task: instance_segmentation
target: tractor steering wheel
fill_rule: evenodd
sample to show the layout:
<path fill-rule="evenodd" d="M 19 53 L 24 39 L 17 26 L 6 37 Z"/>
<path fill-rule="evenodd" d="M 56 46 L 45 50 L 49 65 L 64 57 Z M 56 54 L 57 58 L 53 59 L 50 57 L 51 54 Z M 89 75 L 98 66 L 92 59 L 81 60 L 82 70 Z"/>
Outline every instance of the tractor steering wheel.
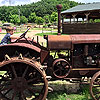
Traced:
<path fill-rule="evenodd" d="M 30 29 L 29 27 L 25 32 L 21 34 L 19 38 L 14 42 L 16 42 L 21 39 L 24 38 L 26 39 L 25 34 L 26 36 L 26 34 Z"/>

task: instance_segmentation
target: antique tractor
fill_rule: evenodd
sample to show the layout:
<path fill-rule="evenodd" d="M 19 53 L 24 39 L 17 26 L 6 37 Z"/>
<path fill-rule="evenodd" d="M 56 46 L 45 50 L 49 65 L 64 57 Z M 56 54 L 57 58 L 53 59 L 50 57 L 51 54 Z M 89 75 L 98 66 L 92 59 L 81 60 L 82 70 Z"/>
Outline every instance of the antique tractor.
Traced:
<path fill-rule="evenodd" d="M 44 37 L 47 41 L 47 48 L 46 48 L 42 46 L 37 42 L 33 39 L 31 40 L 26 38 L 25 36 L 29 29 L 21 35 L 20 38 L 10 44 L 6 45 L 1 45 L 0 48 L 0 100 L 45 100 L 48 92 L 48 83 L 47 78 L 51 78 L 47 76 L 52 76 L 51 80 L 63 79 L 68 80 L 81 81 L 82 77 L 92 78 L 90 84 L 90 93 L 94 100 L 99 100 L 100 98 L 100 48 L 100 35 L 98 34 L 93 34 L 65 35 L 52 35 L 44 36 Z M 58 33 L 60 33 L 59 31 L 58 29 Z"/>
<path fill-rule="evenodd" d="M 0 95 L 3 100 L 26 100 L 30 99 L 35 100 L 45 100 L 48 90 L 48 84 L 47 79 L 49 75 L 53 78 L 50 80 L 64 79 L 69 80 L 67 79 L 78 80 L 82 81 L 81 80 L 82 77 L 86 77 L 88 78 L 92 77 L 90 85 L 90 92 L 92 96 L 95 100 L 98 100 L 100 91 L 99 92 L 100 83 L 99 79 L 100 74 L 99 69 L 100 71 L 100 35 L 93 34 L 91 35 L 50 35 L 43 37 L 48 40 L 47 41 L 47 48 L 46 48 L 42 46 L 37 42 L 36 41 L 25 38 L 26 33 L 29 29 L 26 32 L 21 35 L 19 39 L 12 43 L 7 45 L 1 45 L 0 48 Z M 52 55 L 51 56 L 51 52 L 53 52 L 56 54 Z"/>

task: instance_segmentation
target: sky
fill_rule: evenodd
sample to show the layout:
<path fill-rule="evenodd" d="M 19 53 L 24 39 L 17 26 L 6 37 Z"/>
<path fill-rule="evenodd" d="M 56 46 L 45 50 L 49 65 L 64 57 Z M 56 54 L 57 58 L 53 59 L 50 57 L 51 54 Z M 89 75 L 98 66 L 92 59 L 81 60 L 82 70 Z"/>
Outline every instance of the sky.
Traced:
<path fill-rule="evenodd" d="M 28 4 L 34 2 L 41 1 L 39 0 L 0 0 L 0 6 L 7 5 L 5 6 L 13 5 L 11 6 L 15 5 L 19 5 Z M 100 0 L 70 0 L 73 1 L 85 3 L 91 3 L 96 2 L 100 2 Z M 11 3 L 8 2 L 11 1 Z"/>
<path fill-rule="evenodd" d="M 41 1 L 39 0 L 0 0 L 0 6 L 7 5 L 5 6 L 13 5 L 11 6 L 15 5 L 19 5 L 28 4 L 34 2 Z"/>

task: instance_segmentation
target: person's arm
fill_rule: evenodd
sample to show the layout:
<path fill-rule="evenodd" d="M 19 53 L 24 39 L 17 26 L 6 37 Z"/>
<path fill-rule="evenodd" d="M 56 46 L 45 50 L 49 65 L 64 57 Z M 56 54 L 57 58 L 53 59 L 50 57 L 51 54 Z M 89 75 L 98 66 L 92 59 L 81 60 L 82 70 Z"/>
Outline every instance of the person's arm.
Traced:
<path fill-rule="evenodd" d="M 20 37 L 10 36 L 11 39 L 18 39 Z"/>
<path fill-rule="evenodd" d="M 11 42 L 15 42 L 19 37 L 11 36 L 10 35 Z"/>

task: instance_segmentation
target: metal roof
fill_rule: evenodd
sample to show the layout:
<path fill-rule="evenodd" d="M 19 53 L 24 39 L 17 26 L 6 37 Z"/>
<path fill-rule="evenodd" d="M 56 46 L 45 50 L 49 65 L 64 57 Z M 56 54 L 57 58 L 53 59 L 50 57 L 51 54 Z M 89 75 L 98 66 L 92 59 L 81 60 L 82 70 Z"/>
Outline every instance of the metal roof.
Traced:
<path fill-rule="evenodd" d="M 71 8 L 62 12 L 61 13 L 61 14 L 70 13 L 80 12 L 87 11 L 96 10 L 100 10 L 100 2 L 96 2 L 96 3 L 89 4 L 79 5 Z"/>

